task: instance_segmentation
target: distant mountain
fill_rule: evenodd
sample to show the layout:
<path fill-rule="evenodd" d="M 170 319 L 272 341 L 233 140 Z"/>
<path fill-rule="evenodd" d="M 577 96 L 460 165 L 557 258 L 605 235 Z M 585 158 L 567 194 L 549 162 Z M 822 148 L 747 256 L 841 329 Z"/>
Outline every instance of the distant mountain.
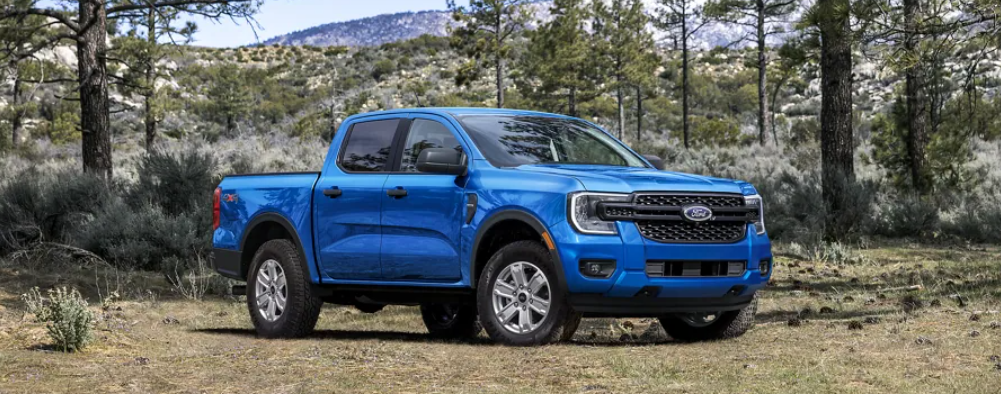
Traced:
<path fill-rule="evenodd" d="M 439 36 L 447 35 L 447 27 L 453 22 L 450 12 L 442 10 L 387 14 L 343 22 L 330 23 L 309 28 L 265 40 L 264 44 L 331 46 L 347 46 L 351 47 L 372 46 L 415 38 L 424 34 Z M 705 50 L 720 46 L 745 47 L 746 43 L 732 44 L 747 34 L 744 30 L 733 26 L 717 24 L 708 24 L 695 33 L 691 48 Z M 532 4 L 533 12 L 539 20 L 548 20 L 551 1 L 543 0 Z M 670 35 L 659 31 L 654 33 L 659 45 L 672 46 Z M 768 41 L 772 45 L 781 44 L 781 36 L 771 36 Z M 652 14 L 654 2 L 647 0 L 647 6 Z"/>
<path fill-rule="evenodd" d="M 424 34 L 443 36 L 447 34 L 447 27 L 451 20 L 451 14 L 446 11 L 423 11 L 381 15 L 343 22 L 332 23 L 321 25 L 264 40 L 264 44 L 329 46 L 347 46 L 351 47 L 368 46 L 377 46 L 382 44 L 415 38 Z"/>

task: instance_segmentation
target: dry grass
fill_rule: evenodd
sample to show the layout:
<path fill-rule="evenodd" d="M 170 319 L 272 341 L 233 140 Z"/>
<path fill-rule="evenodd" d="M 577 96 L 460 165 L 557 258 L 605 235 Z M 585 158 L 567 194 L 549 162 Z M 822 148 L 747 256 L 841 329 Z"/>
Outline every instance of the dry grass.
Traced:
<path fill-rule="evenodd" d="M 278 393 L 409 392 L 611 392 L 749 392 L 998 393 L 1001 371 L 990 356 L 1001 354 L 1001 328 L 991 328 L 991 321 L 1001 321 L 1001 261 L 998 249 L 932 249 L 901 245 L 862 252 L 872 262 L 857 266 L 835 267 L 780 257 L 775 281 L 763 298 L 757 326 L 739 340 L 685 345 L 673 342 L 648 320 L 586 320 L 572 343 L 536 348 L 510 348 L 493 345 L 485 338 L 469 342 L 436 342 L 427 338 L 416 308 L 392 307 L 371 316 L 343 307 L 325 307 L 316 334 L 308 339 L 285 341 L 262 340 L 254 337 L 243 302 L 218 296 L 198 303 L 171 294 L 162 280 L 153 276 L 96 274 L 105 291 L 109 282 L 126 297 L 100 310 L 95 342 L 81 354 L 65 354 L 47 350 L 44 328 L 24 320 L 16 295 L 31 285 L 73 284 L 92 297 L 92 304 L 99 305 L 94 272 L 37 270 L 0 267 L 0 393 L 43 392 L 274 392 Z M 885 290 L 922 284 L 922 291 Z M 862 330 L 848 330 L 851 321 L 861 322 Z M 829 307 L 834 313 L 819 313 Z"/>

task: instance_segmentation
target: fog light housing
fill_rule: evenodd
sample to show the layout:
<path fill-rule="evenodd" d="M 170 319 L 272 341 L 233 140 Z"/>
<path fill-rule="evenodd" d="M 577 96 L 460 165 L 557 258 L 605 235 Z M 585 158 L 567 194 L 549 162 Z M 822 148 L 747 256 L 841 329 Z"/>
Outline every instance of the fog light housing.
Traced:
<path fill-rule="evenodd" d="M 766 277 L 770 274 L 772 266 L 772 262 L 771 259 L 764 259 L 759 262 L 759 268 L 760 274 L 762 277 Z"/>
<path fill-rule="evenodd" d="M 614 273 L 616 266 L 616 260 L 581 260 L 579 263 L 579 269 L 581 274 L 587 277 L 594 278 L 609 278 Z"/>

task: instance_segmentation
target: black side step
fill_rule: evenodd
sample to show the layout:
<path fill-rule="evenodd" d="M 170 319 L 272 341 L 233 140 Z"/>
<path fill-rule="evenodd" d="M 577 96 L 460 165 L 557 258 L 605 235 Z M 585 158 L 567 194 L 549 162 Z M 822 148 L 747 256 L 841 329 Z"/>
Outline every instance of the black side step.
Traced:
<path fill-rule="evenodd" d="M 231 292 L 233 296 L 245 296 L 246 294 L 246 285 L 233 285 L 232 288 Z"/>

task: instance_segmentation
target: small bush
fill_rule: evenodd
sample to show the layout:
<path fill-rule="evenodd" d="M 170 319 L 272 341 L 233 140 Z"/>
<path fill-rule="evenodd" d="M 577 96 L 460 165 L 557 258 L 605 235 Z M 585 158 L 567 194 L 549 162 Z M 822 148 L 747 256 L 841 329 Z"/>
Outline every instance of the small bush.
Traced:
<path fill-rule="evenodd" d="M 38 288 L 36 287 L 22 297 L 28 308 L 28 312 L 35 315 L 36 323 L 46 323 L 47 331 L 55 346 L 59 351 L 70 352 L 82 350 L 92 339 L 91 325 L 94 318 L 93 314 L 88 308 L 88 304 L 76 289 L 59 288 L 47 290 L 48 298 L 43 298 Z"/>
<path fill-rule="evenodd" d="M 843 265 L 863 263 L 869 261 L 866 257 L 847 244 L 836 242 L 824 242 L 816 245 L 813 249 L 810 256 L 812 260 L 821 262 L 832 263 L 838 265 Z"/>
<path fill-rule="evenodd" d="M 206 294 L 226 294 L 225 283 L 221 287 L 224 292 L 220 292 L 220 282 L 225 282 L 225 278 L 216 275 L 202 257 L 196 256 L 195 260 L 185 260 L 174 257 L 166 258 L 163 264 L 162 271 L 176 292 L 188 299 L 200 302 Z"/>
<path fill-rule="evenodd" d="M 374 79 L 381 81 L 383 77 L 389 74 L 394 73 L 397 69 L 397 64 L 390 59 L 382 59 L 374 64 L 371 74 Z"/>

